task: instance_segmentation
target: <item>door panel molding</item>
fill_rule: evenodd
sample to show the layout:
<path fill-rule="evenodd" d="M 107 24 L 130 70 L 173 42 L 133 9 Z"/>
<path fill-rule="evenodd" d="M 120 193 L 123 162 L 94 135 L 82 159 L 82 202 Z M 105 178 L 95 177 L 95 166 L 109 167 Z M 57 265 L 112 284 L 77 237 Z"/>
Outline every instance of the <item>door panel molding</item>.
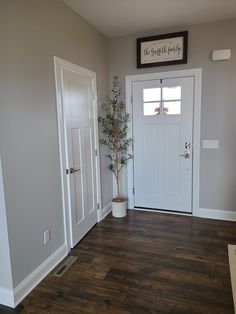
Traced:
<path fill-rule="evenodd" d="M 194 77 L 193 106 L 193 141 L 192 145 L 193 153 L 193 162 L 192 203 L 192 213 L 195 217 L 199 215 L 199 187 L 200 165 L 200 132 L 201 110 L 201 95 L 202 75 L 202 71 L 201 67 L 196 69 L 189 69 L 185 70 L 171 71 L 159 73 L 155 73 L 135 75 L 126 76 L 125 80 L 126 90 L 126 111 L 130 114 L 130 119 L 128 127 L 128 137 L 133 137 L 133 104 L 132 85 L 134 82 L 165 79 L 172 78 Z M 133 174 L 134 170 L 134 162 L 132 158 L 127 167 L 127 176 L 128 198 L 128 208 L 134 209 L 134 178 Z M 128 153 L 133 154 L 133 149 L 131 146 Z"/>
<path fill-rule="evenodd" d="M 60 163 L 61 183 L 62 195 L 62 199 L 63 213 L 64 223 L 65 243 L 67 248 L 67 252 L 69 252 L 72 246 L 72 227 L 71 229 L 72 214 L 70 208 L 70 190 L 69 177 L 66 173 L 66 169 L 68 169 L 68 157 L 66 152 L 67 148 L 67 141 L 65 131 L 65 122 L 63 110 L 63 71 L 69 71 L 79 75 L 87 77 L 92 80 L 92 86 L 93 98 L 92 102 L 93 110 L 94 132 L 94 152 L 97 150 L 95 167 L 97 204 L 99 204 L 99 208 L 97 211 L 97 220 L 98 222 L 101 215 L 101 196 L 100 173 L 99 144 L 98 129 L 97 98 L 96 73 L 92 71 L 55 56 L 54 57 L 55 86 L 56 90 L 57 116 L 58 124 L 58 135 L 59 145 Z"/>

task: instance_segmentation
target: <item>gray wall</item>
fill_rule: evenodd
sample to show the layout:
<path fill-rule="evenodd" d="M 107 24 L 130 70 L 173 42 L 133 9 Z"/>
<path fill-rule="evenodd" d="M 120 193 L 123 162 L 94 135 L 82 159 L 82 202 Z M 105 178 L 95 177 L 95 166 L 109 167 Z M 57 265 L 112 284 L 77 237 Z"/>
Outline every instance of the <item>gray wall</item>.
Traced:
<path fill-rule="evenodd" d="M 202 139 L 218 139 L 220 147 L 218 150 L 211 150 L 201 149 L 200 186 L 200 207 L 205 208 L 228 210 L 236 211 L 236 125 L 235 121 L 236 113 L 236 100 L 235 96 L 236 80 L 236 19 L 218 22 L 184 27 L 159 30 L 149 33 L 113 38 L 109 39 L 109 50 L 110 82 L 113 75 L 118 75 L 124 87 L 124 79 L 126 75 L 130 75 L 153 72 L 159 72 L 191 68 L 197 68 L 201 67 L 203 71 L 202 92 L 201 138 Z M 136 69 L 136 38 L 146 36 L 178 31 L 189 30 L 189 38 L 188 63 L 184 65 L 157 67 L 146 69 Z M 224 62 L 212 62 L 210 59 L 210 51 L 217 49 L 222 49 L 230 47 L 232 54 L 231 60 Z"/>
<path fill-rule="evenodd" d="M 57 56 L 97 72 L 98 94 L 99 105 L 108 90 L 108 68 L 107 39 L 62 2 L 58 0 L 0 0 L 0 39 L 1 45 L 0 56 L 0 150 L 2 157 L 4 183 L 12 263 L 13 283 L 15 287 L 60 246 L 64 243 L 62 203 L 61 197 L 59 158 L 53 60 L 53 56 Z M 103 204 L 105 205 L 110 201 L 112 193 L 111 180 L 106 171 L 102 177 Z M 43 232 L 49 227 L 51 231 L 51 240 L 47 245 L 43 245 Z"/>

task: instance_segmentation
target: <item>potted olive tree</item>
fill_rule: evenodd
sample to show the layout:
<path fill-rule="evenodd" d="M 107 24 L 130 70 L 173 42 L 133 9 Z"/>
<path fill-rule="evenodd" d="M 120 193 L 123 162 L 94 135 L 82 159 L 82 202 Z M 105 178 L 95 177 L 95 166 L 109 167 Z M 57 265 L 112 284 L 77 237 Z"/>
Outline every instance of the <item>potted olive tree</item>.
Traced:
<path fill-rule="evenodd" d="M 99 121 L 101 129 L 102 135 L 100 142 L 107 147 L 108 153 L 107 157 L 109 160 L 109 164 L 108 168 L 114 176 L 116 185 L 116 189 L 117 195 L 112 201 L 112 213 L 114 217 L 123 217 L 126 215 L 127 205 L 127 200 L 120 195 L 120 176 L 122 168 L 127 165 L 128 160 L 132 158 L 132 155 L 128 154 L 128 149 L 133 139 L 127 137 L 127 125 L 129 118 L 129 114 L 125 112 L 125 106 L 124 102 L 120 100 L 120 96 L 121 92 L 119 81 L 117 76 L 113 76 L 113 83 L 111 91 L 111 96 L 106 98 L 106 100 L 102 106 L 105 115 L 99 117 Z"/>

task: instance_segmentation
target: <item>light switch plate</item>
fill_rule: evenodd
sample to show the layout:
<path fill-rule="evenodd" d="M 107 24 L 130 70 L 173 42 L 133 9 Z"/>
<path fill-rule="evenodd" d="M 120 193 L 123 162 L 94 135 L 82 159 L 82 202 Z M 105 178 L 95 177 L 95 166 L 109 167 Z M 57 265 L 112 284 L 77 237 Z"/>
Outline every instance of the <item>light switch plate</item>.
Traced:
<path fill-rule="evenodd" d="M 219 147 L 219 141 L 217 140 L 203 140 L 202 144 L 202 148 L 209 149 L 218 149 Z"/>

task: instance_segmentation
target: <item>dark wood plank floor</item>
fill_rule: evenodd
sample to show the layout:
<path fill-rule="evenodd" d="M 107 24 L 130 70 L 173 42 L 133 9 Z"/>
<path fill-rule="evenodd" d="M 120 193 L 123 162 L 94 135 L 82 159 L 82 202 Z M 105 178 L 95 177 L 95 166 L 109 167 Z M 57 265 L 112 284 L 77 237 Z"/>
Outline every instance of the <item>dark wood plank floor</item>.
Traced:
<path fill-rule="evenodd" d="M 114 218 L 110 215 L 103 221 L 95 226 L 89 233 L 70 253 L 79 257 L 74 265 L 60 278 L 50 275 L 25 299 L 16 311 L 23 313 L 58 313 L 93 313 L 104 314 L 108 313 L 119 314 L 137 313 L 220 314 L 233 314 L 234 312 L 227 252 L 227 243 L 236 244 L 236 223 L 204 219 L 160 213 L 129 211 L 128 217 L 120 219 Z"/>

